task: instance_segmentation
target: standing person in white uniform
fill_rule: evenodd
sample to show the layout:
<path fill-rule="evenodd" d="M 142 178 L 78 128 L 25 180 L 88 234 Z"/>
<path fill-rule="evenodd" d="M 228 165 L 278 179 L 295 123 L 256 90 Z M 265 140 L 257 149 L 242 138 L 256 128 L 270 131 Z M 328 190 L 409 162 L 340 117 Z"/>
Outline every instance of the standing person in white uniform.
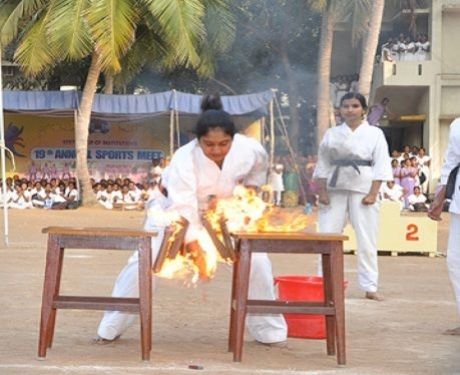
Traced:
<path fill-rule="evenodd" d="M 340 111 L 345 122 L 338 126 L 327 131 L 319 147 L 318 162 L 314 174 L 318 184 L 319 212 L 319 230 L 323 233 L 342 233 L 348 216 L 356 234 L 357 241 L 358 281 L 360 287 L 365 293 L 366 298 L 379 301 L 383 299 L 377 292 L 378 288 L 378 281 L 377 240 L 379 220 L 379 205 L 378 196 L 382 181 L 387 181 L 393 179 L 388 147 L 382 130 L 374 126 L 370 126 L 364 119 L 367 106 L 365 98 L 360 93 L 349 93 L 342 98 Z"/>
<path fill-rule="evenodd" d="M 265 183 L 268 169 L 268 156 L 264 149 L 256 140 L 236 133 L 236 128 L 229 114 L 222 110 L 222 104 L 219 97 L 206 97 L 202 104 L 203 112 L 197 123 L 195 131 L 197 138 L 177 150 L 172 159 L 169 168 L 167 182 L 168 199 L 171 203 L 168 210 L 177 213 L 187 219 L 189 223 L 185 239 L 186 247 L 199 265 L 201 250 L 198 240 L 198 235 L 202 228 L 200 217 L 201 210 L 206 210 L 210 197 L 223 198 L 231 197 L 236 186 L 242 183 L 246 186 L 260 187 Z M 284 343 L 287 336 L 287 325 L 282 315 L 249 315 L 246 320 L 249 333 L 259 342 L 267 344 Z M 252 255 L 249 291 L 249 299 L 275 299 L 275 295 L 271 263 L 266 253 Z M 99 326 L 97 343 L 105 343 L 117 339 L 133 322 L 134 316 L 119 312 L 106 312 Z M 112 293 L 113 297 L 138 297 L 138 261 L 136 252 L 118 277 Z M 164 214 L 147 218 L 144 229 L 158 231 L 159 235 L 152 239 L 152 259 L 156 258 L 163 237 L 164 227 L 158 222 Z"/>
<path fill-rule="evenodd" d="M 273 192 L 274 198 L 273 202 L 275 206 L 281 206 L 282 196 L 283 191 L 284 193 L 283 170 L 284 168 L 282 164 L 275 164 L 272 171 L 269 175 L 269 181 L 268 181 L 271 186 Z"/>
<path fill-rule="evenodd" d="M 460 316 L 460 173 L 458 172 L 460 163 L 460 118 L 456 118 L 452 123 L 450 129 L 449 142 L 445 157 L 444 165 L 441 170 L 441 181 L 437 188 L 435 198 L 428 212 L 428 216 L 434 220 L 441 220 L 441 214 L 444 204 L 446 198 L 452 199 L 449 207 L 450 217 L 450 225 L 447 252 L 447 265 L 451 282 L 454 290 L 457 304 L 457 309 Z M 447 330 L 444 334 L 453 335 L 460 335 L 460 325 L 456 328 Z"/>

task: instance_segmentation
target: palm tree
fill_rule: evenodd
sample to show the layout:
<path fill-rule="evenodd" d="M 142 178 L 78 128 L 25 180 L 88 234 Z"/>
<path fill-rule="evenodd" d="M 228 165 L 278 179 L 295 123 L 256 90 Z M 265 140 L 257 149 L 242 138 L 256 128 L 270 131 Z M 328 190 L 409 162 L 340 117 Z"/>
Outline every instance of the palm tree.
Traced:
<path fill-rule="evenodd" d="M 351 15 L 352 23 L 351 27 L 352 37 L 352 44 L 356 45 L 358 41 L 366 35 L 369 22 L 369 11 L 373 2 L 370 0 L 310 0 L 309 2 L 313 9 L 322 12 L 322 20 L 318 64 L 317 106 L 317 144 L 319 144 L 330 125 L 330 78 L 334 28 L 337 22 L 344 19 L 346 15 Z"/>
<path fill-rule="evenodd" d="M 317 144 L 319 144 L 330 125 L 330 78 L 332 54 L 334 27 L 337 21 L 343 18 L 350 6 L 350 0 L 310 0 L 310 4 L 313 10 L 322 11 L 322 18 L 320 42 L 319 48 L 318 65 L 317 103 Z"/>
<path fill-rule="evenodd" d="M 100 73 L 103 72 L 109 76 L 118 74 L 122 69 L 122 60 L 133 47 L 138 37 L 145 40 L 146 36 L 151 36 L 148 50 L 162 66 L 171 67 L 179 64 L 204 71 L 206 66 L 200 57 L 200 51 L 205 43 L 215 45 L 216 35 L 207 35 L 205 20 L 207 11 L 214 12 L 218 10 L 221 18 L 228 19 L 220 27 L 219 37 L 229 32 L 228 26 L 232 27 L 227 0 L 96 0 L 89 2 L 85 0 L 38 0 L 34 1 L 22 0 L 8 0 L 0 8 L 0 15 L 7 11 L 8 15 L 0 26 L 2 41 L 4 46 L 17 38 L 20 41 L 14 57 L 27 75 L 34 76 L 66 59 L 79 60 L 91 54 L 91 63 L 77 113 L 75 128 L 75 143 L 77 158 L 77 174 L 82 191 L 83 204 L 88 205 L 95 203 L 95 199 L 90 182 L 87 159 L 88 130 L 92 105 Z M 5 7 L 14 4 L 12 11 Z"/>
<path fill-rule="evenodd" d="M 363 53 L 360 71 L 359 88 L 359 92 L 365 96 L 368 101 L 370 95 L 372 78 L 375 58 L 381 27 L 382 20 L 385 3 L 385 0 L 374 0 L 373 3 L 370 17 L 368 31 L 363 48 Z"/>

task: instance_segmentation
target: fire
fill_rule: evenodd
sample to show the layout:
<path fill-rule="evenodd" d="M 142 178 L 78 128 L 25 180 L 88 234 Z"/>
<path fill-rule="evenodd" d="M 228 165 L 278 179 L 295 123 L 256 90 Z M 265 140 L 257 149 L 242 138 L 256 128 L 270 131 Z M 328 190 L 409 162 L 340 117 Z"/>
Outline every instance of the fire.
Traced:
<path fill-rule="evenodd" d="M 214 277 L 218 262 L 231 262 L 230 258 L 224 259 L 223 250 L 227 250 L 230 240 L 222 232 L 222 225 L 223 221 L 230 232 L 242 231 L 253 232 L 295 232 L 309 230 L 314 221 L 312 215 L 306 215 L 297 209 L 282 209 L 271 205 L 263 201 L 253 189 L 249 189 L 242 186 L 236 186 L 232 197 L 218 200 L 214 208 L 203 215 L 203 220 L 210 224 L 208 230 L 203 226 L 198 239 L 201 250 L 200 258 L 205 262 L 197 262 L 195 258 L 182 247 L 181 251 L 176 255 L 174 259 L 166 258 L 160 272 L 155 275 L 166 278 L 181 278 L 195 283 L 200 279 L 210 279 Z M 174 241 L 177 236 L 177 226 L 168 241 Z M 177 225 L 177 216 L 171 225 Z"/>

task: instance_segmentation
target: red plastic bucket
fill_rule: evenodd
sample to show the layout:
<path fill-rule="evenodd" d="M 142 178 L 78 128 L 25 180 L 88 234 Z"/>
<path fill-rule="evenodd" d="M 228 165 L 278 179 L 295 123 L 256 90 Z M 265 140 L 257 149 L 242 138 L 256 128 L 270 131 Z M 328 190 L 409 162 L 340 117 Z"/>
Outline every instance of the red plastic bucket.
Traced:
<path fill-rule="evenodd" d="M 318 276 L 281 276 L 275 278 L 275 282 L 278 286 L 279 300 L 284 301 L 299 301 L 320 302 L 324 301 L 323 284 L 323 278 Z M 326 330 L 325 317 L 321 315 L 289 314 L 284 314 L 285 319 L 288 327 L 288 337 L 306 338 L 315 339 L 326 339 Z M 345 280 L 344 289 L 348 283 Z"/>

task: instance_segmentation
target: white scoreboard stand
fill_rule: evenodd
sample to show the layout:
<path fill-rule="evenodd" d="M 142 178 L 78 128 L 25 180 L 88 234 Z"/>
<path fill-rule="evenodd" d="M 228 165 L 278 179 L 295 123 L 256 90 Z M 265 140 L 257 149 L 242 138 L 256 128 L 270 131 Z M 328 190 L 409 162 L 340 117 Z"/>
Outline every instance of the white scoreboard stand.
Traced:
<path fill-rule="evenodd" d="M 400 206 L 397 202 L 381 201 L 379 231 L 377 246 L 378 251 L 390 251 L 392 256 L 396 256 L 400 253 L 427 253 L 431 258 L 437 255 L 437 222 L 430 219 L 426 215 L 420 216 L 403 216 L 400 212 Z M 356 240 L 354 231 L 349 223 L 344 230 L 344 234 L 350 238 L 344 244 L 344 251 L 349 252 L 357 252 Z"/>

